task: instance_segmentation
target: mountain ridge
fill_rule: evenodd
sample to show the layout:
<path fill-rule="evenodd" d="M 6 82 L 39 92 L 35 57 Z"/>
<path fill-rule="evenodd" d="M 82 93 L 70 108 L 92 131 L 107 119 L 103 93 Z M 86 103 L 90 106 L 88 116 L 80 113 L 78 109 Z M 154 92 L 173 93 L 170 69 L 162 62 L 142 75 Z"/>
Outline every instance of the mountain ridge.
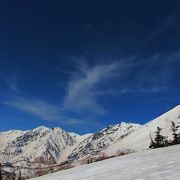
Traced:
<path fill-rule="evenodd" d="M 0 132 L 0 140 L 1 138 L 0 145 L 1 149 L 0 150 L 0 162 L 11 162 L 21 160 L 44 162 L 52 164 L 57 163 L 68 160 L 73 151 L 77 148 L 80 143 L 84 141 L 90 137 L 98 136 L 98 134 L 119 125 L 113 125 L 107 127 L 100 131 L 95 133 L 91 133 L 83 135 L 79 135 L 75 133 L 71 132 L 67 132 L 62 129 L 58 127 L 53 128 L 49 128 L 44 126 L 40 126 L 31 130 L 21 131 L 23 130 L 12 130 L 4 132 Z M 141 126 L 138 125 L 122 122 L 122 126 Z M 114 142 L 114 139 L 117 140 L 117 132 L 111 132 L 116 133 L 111 141 Z M 103 150 L 100 146 L 95 149 L 99 152 Z M 105 141 L 106 147 L 112 144 L 108 141 Z M 122 135 L 128 134 L 125 132 L 118 132 Z M 116 130 L 118 130 L 118 126 L 117 128 Z"/>
<path fill-rule="evenodd" d="M 172 120 L 175 124 L 180 125 L 180 105 L 177 105 L 177 106 L 171 109 L 165 113 L 148 122 L 141 127 L 136 131 L 131 134 L 125 139 L 114 144 L 106 150 L 103 152 L 109 155 L 115 154 L 117 151 L 121 149 L 122 150 L 130 149 L 136 151 L 140 151 L 148 149 L 150 144 L 150 137 L 151 135 L 153 139 L 155 135 L 155 130 L 156 132 L 158 125 L 161 129 L 162 127 L 162 135 L 167 136 L 169 140 L 170 139 L 172 138 L 171 124 L 172 122 Z"/>
<path fill-rule="evenodd" d="M 12 130 L 4 132 L 0 132 L 0 162 L 11 162 L 20 160 L 24 160 L 41 162 L 45 162 L 50 164 L 54 164 L 66 161 L 74 161 L 83 159 L 89 156 L 95 156 L 104 153 L 108 156 L 114 155 L 121 150 L 121 151 L 129 149 L 133 151 L 139 151 L 143 150 L 148 149 L 150 142 L 150 131 L 153 138 L 157 127 L 158 126 L 162 128 L 162 134 L 171 138 L 172 134 L 170 130 L 170 125 L 173 120 L 177 125 L 180 124 L 180 104 L 167 112 L 143 125 L 131 123 L 122 122 L 118 124 L 114 125 L 110 125 L 97 132 L 83 135 L 80 135 L 73 132 L 67 132 L 59 127 L 51 128 L 41 126 L 31 130 L 21 131 L 23 130 Z"/>

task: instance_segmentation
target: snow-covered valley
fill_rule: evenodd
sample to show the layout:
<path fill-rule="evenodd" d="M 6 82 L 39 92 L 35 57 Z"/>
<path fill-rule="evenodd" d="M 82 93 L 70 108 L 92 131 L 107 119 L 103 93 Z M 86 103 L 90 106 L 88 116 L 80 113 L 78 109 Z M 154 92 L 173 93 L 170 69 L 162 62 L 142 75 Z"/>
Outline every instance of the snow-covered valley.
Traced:
<path fill-rule="evenodd" d="M 84 179 L 91 180 L 176 180 L 180 179 L 180 145 L 174 146 L 139 152 L 106 160 L 86 165 L 80 166 L 74 168 L 51 174 L 37 178 L 34 178 L 34 180 L 86 180 Z"/>

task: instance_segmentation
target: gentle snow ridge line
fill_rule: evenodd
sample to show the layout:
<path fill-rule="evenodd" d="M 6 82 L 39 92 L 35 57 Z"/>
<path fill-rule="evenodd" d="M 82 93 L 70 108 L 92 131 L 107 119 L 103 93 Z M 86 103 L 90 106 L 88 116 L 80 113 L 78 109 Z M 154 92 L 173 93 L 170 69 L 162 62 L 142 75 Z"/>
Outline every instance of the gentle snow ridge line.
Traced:
<path fill-rule="evenodd" d="M 164 114 L 158 117 L 147 123 L 129 135 L 125 138 L 109 147 L 108 148 L 108 149 L 104 151 L 107 155 L 111 155 L 116 154 L 117 151 L 120 150 L 122 151 L 126 149 L 130 149 L 136 151 L 145 150 L 149 148 L 150 142 L 150 132 L 153 139 L 155 135 L 155 131 L 156 131 L 158 126 L 162 128 L 162 130 L 161 134 L 165 136 L 168 136 L 168 139 L 172 139 L 172 135 L 171 126 L 172 121 L 176 123 L 174 124 L 180 125 L 180 106 L 176 106 L 176 107 L 172 109 Z"/>
<path fill-rule="evenodd" d="M 170 180 L 175 180 L 179 179 L 180 175 L 180 159 L 177 157 L 180 157 L 180 145 L 173 146 L 164 148 L 149 150 L 142 152 L 135 153 L 119 157 L 110 159 L 95 163 L 81 166 L 71 169 L 62 171 L 57 173 L 51 174 L 37 178 L 34 178 L 34 180 L 61 180 L 59 179 L 68 180 L 78 180 L 82 179 L 95 180 L 135 180 L 165 180 L 163 179 Z"/>

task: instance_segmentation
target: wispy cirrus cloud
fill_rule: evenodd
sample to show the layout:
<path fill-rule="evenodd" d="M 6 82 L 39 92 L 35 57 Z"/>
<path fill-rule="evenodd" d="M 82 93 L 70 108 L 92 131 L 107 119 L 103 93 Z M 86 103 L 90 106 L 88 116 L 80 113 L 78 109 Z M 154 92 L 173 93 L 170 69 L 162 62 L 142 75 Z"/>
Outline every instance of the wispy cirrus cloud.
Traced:
<path fill-rule="evenodd" d="M 58 106 L 52 105 L 44 101 L 36 99 L 32 99 L 26 98 L 18 97 L 12 100 L 6 101 L 2 104 L 4 104 L 17 109 L 25 112 L 28 113 L 32 114 L 44 120 L 60 120 L 62 116 L 61 114 L 61 110 Z"/>
<path fill-rule="evenodd" d="M 101 93 L 102 90 L 99 89 L 100 85 L 105 83 L 110 80 L 119 75 L 120 70 L 122 70 L 127 64 L 114 63 L 103 65 L 96 65 L 92 67 L 88 66 L 83 63 L 78 64 L 79 69 L 78 71 L 70 73 L 71 79 L 68 84 L 67 91 L 62 104 L 56 105 L 49 104 L 49 103 L 38 98 L 33 98 L 23 97 L 23 93 L 19 94 L 7 101 L 3 102 L 3 104 L 27 113 L 32 114 L 44 120 L 49 120 L 47 121 L 56 120 L 61 121 L 62 123 L 70 125 L 79 124 L 85 124 L 81 120 L 73 118 L 67 114 L 70 112 L 75 112 L 80 114 L 86 112 L 90 112 L 90 114 L 102 115 L 106 114 L 106 110 L 103 107 L 98 101 L 98 93 Z M 18 93 L 22 91 L 18 87 L 17 81 L 8 81 L 9 88 L 14 92 Z"/>
<path fill-rule="evenodd" d="M 62 123 L 66 125 L 72 126 L 76 126 L 76 125 L 84 127 L 85 126 L 93 126 L 102 127 L 102 124 L 98 121 L 90 119 L 89 120 L 87 116 L 85 119 L 81 119 L 80 117 L 80 119 L 72 118 L 66 118 L 62 120 Z"/>
<path fill-rule="evenodd" d="M 91 125 L 89 126 L 95 125 L 99 127 L 101 124 L 96 121 L 92 120 L 85 119 L 79 118 L 73 118 L 67 115 L 65 115 L 65 112 L 61 106 L 52 105 L 45 101 L 37 99 L 24 98 L 20 97 L 16 97 L 15 99 L 4 102 L 3 103 L 3 104 L 16 109 L 35 116 L 40 118 L 40 119 L 48 121 L 52 121 L 64 124 L 70 126 L 78 126 L 76 125 L 84 126 Z"/>
<path fill-rule="evenodd" d="M 115 96 L 124 94 L 141 93 L 141 94 L 145 93 L 143 94 L 147 93 L 145 94 L 150 93 L 156 93 L 161 92 L 168 89 L 167 88 L 166 86 L 154 86 L 152 87 L 143 87 L 135 88 L 131 87 L 118 89 L 110 89 L 102 91 L 99 93 L 98 94 L 99 96 L 108 95 L 115 95 Z"/>
<path fill-rule="evenodd" d="M 30 114 L 32 114 L 44 120 L 53 121 L 51 120 L 59 121 L 65 124 L 70 125 L 84 124 L 84 120 L 73 118 L 72 112 L 82 115 L 86 114 L 86 116 L 95 117 L 92 115 L 106 115 L 107 111 L 105 108 L 104 104 L 99 101 L 103 98 L 109 98 L 109 95 L 114 95 L 133 94 L 137 93 L 141 94 L 150 93 L 158 93 L 167 90 L 168 86 L 168 81 L 171 77 L 170 64 L 179 62 L 180 54 L 179 52 L 175 52 L 168 55 L 156 55 L 142 61 L 138 61 L 134 60 L 136 57 L 129 60 L 117 60 L 112 63 L 108 64 L 97 64 L 93 66 L 89 66 L 82 61 L 78 63 L 76 67 L 72 70 L 66 72 L 71 79 L 67 82 L 68 86 L 66 88 L 66 93 L 62 101 L 59 105 L 54 105 L 47 102 L 38 98 L 28 98 L 23 96 L 23 92 L 18 88 L 18 83 L 17 79 L 7 81 L 8 86 L 12 91 L 16 93 L 16 97 L 12 97 L 11 99 L 4 102 L 3 104 L 8 105 L 8 106 Z M 119 80 L 117 84 L 115 80 Z M 143 69 L 140 67 L 143 66 Z"/>
<path fill-rule="evenodd" d="M 135 58 L 126 59 L 122 61 L 118 60 L 114 63 L 109 64 L 97 65 L 90 67 L 84 64 L 81 64 L 78 72 L 72 73 L 73 77 L 70 81 L 68 86 L 66 95 L 64 99 L 64 107 L 68 110 L 78 112 L 90 112 L 99 115 L 105 115 L 107 111 L 103 107 L 98 101 L 100 96 L 109 95 L 114 95 L 131 93 L 143 93 L 141 94 L 150 93 L 157 93 L 162 92 L 168 89 L 168 85 L 166 83 L 169 72 L 162 72 L 162 68 L 164 71 L 164 67 L 157 69 L 156 60 L 161 61 L 162 56 L 154 56 L 146 60 L 139 62 L 134 60 Z M 108 85 L 118 77 L 119 84 L 112 87 Z M 139 70 L 139 69 L 142 65 L 146 68 Z M 156 77 L 155 79 L 152 72 L 156 73 Z M 169 55 L 163 59 L 171 58 Z M 173 55 L 173 57 L 177 57 L 177 55 Z M 126 77 L 128 73 L 129 77 Z M 103 86 L 106 89 L 102 89 Z"/>
<path fill-rule="evenodd" d="M 88 112 L 86 111 L 91 112 L 100 115 L 102 115 L 106 113 L 105 109 L 99 104 L 97 99 L 97 95 L 99 91 L 98 86 L 99 88 L 99 84 L 103 84 L 106 81 L 108 81 L 119 74 L 120 67 L 121 67 L 120 63 L 111 63 L 113 64 L 103 65 L 97 65 L 91 68 L 83 64 L 80 68 L 80 71 L 77 73 L 75 75 L 69 83 L 67 90 L 67 93 L 64 100 L 64 106 L 66 109 L 78 112 L 84 112 L 82 111 Z"/>

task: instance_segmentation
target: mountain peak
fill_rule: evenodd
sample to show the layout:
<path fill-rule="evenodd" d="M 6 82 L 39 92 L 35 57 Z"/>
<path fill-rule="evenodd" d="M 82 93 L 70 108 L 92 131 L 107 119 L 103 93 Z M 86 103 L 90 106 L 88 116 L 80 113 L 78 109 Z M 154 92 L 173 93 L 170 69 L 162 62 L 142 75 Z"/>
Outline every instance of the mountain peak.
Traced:
<path fill-rule="evenodd" d="M 114 155 L 117 151 L 125 149 L 129 149 L 133 151 L 139 150 L 148 149 L 150 143 L 150 139 L 149 134 L 152 133 L 152 137 L 154 138 L 154 133 L 157 129 L 157 125 L 162 128 L 162 134 L 171 138 L 172 133 L 170 129 L 171 124 L 173 120 L 176 124 L 180 123 L 180 104 L 164 114 L 143 125 L 127 122 L 122 121 L 119 124 L 111 125 L 95 133 L 91 134 L 82 135 L 82 136 L 72 132 L 67 132 L 62 129 L 58 127 L 50 128 L 43 126 L 38 127 L 32 130 L 24 131 L 16 131 L 14 130 L 0 133 L 0 139 L 2 139 L 0 142 L 0 162 L 12 162 L 24 159 L 27 159 L 31 161 L 43 161 L 51 164 L 60 162 L 68 160 L 76 160 L 83 159 L 89 156 L 95 156 L 102 152 L 108 155 Z"/>
<path fill-rule="evenodd" d="M 122 123 L 114 125 L 110 125 L 100 131 L 89 136 L 87 138 L 80 142 L 78 146 L 73 150 L 72 154 L 68 157 L 70 161 L 71 160 L 75 160 L 83 158 L 90 155 L 94 155 L 99 153 L 114 143 L 121 140 L 134 131 L 140 127 L 140 125 L 133 124 L 129 123 L 126 123 L 122 122 Z"/>
<path fill-rule="evenodd" d="M 45 130 L 50 129 L 48 127 L 44 126 L 39 126 L 39 127 L 32 129 L 35 130 Z"/>
<path fill-rule="evenodd" d="M 167 137 L 169 138 L 167 139 L 172 139 L 172 135 L 171 126 L 172 120 L 176 125 L 180 124 L 180 105 L 177 106 L 163 114 L 159 116 L 145 124 L 135 131 L 129 135 L 124 139 L 114 144 L 104 152 L 111 155 L 114 154 L 120 150 L 123 150 L 130 149 L 134 151 L 144 150 L 149 148 L 150 142 L 151 142 L 150 135 L 150 133 L 153 139 L 154 137 L 158 127 L 162 128 L 161 134 Z"/>

